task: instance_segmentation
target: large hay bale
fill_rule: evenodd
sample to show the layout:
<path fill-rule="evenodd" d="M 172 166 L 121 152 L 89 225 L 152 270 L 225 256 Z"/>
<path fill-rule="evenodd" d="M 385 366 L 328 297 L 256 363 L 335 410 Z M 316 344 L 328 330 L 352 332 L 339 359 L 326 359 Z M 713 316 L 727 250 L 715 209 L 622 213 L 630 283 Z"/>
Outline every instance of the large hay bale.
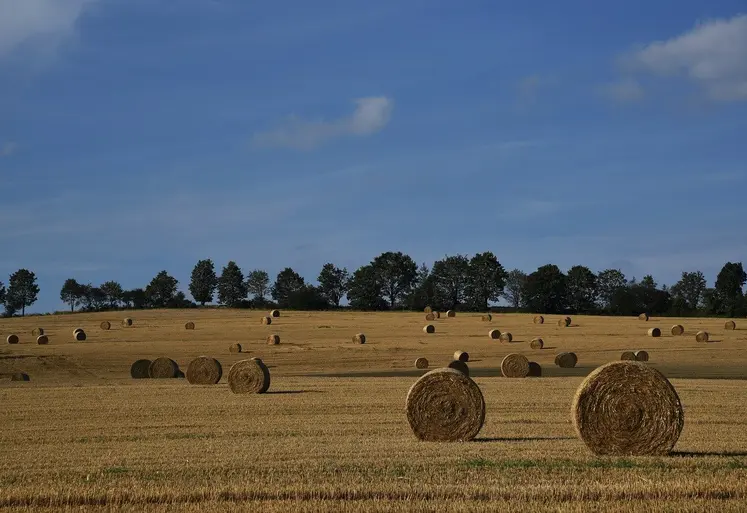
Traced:
<path fill-rule="evenodd" d="M 673 325 L 671 328 L 671 334 L 674 336 L 679 336 L 683 335 L 685 330 L 684 326 L 677 324 L 679 325 Z"/>
<path fill-rule="evenodd" d="M 14 334 L 12 334 L 7 336 L 6 340 L 8 344 L 18 344 L 20 340 L 18 336 Z"/>
<path fill-rule="evenodd" d="M 512 342 L 513 338 L 511 333 L 509 332 L 502 332 L 499 338 L 501 342 L 505 342 L 509 343 Z"/>
<path fill-rule="evenodd" d="M 536 316 L 534 316 L 533 321 L 534 324 L 544 324 L 544 317 L 540 315 Z"/>
<path fill-rule="evenodd" d="M 724 326 L 725 330 L 736 330 L 736 325 L 735 321 L 731 320 L 730 321 L 726 321 Z"/>
<path fill-rule="evenodd" d="M 649 319 L 649 315 L 646 313 L 641 313 L 638 317 L 638 319 L 644 321 L 648 321 Z"/>
<path fill-rule="evenodd" d="M 456 312 L 452 310 L 448 310 L 446 313 L 447 317 L 451 318 L 456 316 Z"/>
<path fill-rule="evenodd" d="M 237 343 L 236 343 L 229 345 L 229 352 L 234 353 L 240 353 L 242 352 L 242 348 L 241 344 Z"/>
<path fill-rule="evenodd" d="M 645 362 L 649 360 L 649 354 L 644 350 L 639 350 L 635 352 L 635 360 L 638 361 Z"/>
<path fill-rule="evenodd" d="M 44 329 L 39 327 L 32 329 L 32 336 L 37 337 L 43 335 L 44 335 Z"/>
<path fill-rule="evenodd" d="M 429 314 L 433 312 L 432 307 L 428 306 L 427 305 L 424 309 L 424 313 Z"/>
<path fill-rule="evenodd" d="M 571 318 L 569 317 L 564 317 L 566 318 L 559 319 L 557 323 L 559 327 L 566 327 L 570 326 L 571 322 Z"/>
<path fill-rule="evenodd" d="M 492 314 L 482 315 L 481 320 L 484 322 L 491 322 L 492 320 Z"/>
<path fill-rule="evenodd" d="M 195 323 L 191 321 L 185 323 L 185 329 L 188 330 L 194 330 L 195 328 Z"/>
<path fill-rule="evenodd" d="M 699 342 L 708 342 L 710 337 L 708 332 L 704 331 L 698 331 L 696 335 L 696 341 Z"/>
<path fill-rule="evenodd" d="M 527 376 L 529 372 L 529 361 L 524 355 L 513 353 L 505 356 L 501 363 L 501 372 L 504 377 L 513 378 L 522 378 Z"/>
<path fill-rule="evenodd" d="M 426 359 L 428 358 L 420 357 L 416 359 L 415 363 L 415 367 L 418 369 L 427 369 L 429 366 L 429 361 Z"/>
<path fill-rule="evenodd" d="M 435 318 L 434 314 L 430 313 L 429 313 L 425 315 L 425 320 L 430 321 L 434 321 L 435 319 Z"/>
<path fill-rule="evenodd" d="M 469 377 L 469 368 L 465 362 L 458 360 L 452 360 L 447 366 L 447 367 L 458 371 L 464 374 L 465 376 Z"/>
<path fill-rule="evenodd" d="M 143 379 L 150 378 L 150 370 L 151 360 L 145 359 L 139 359 L 134 362 L 131 366 L 130 372 L 132 379 Z"/>
<path fill-rule="evenodd" d="M 214 358 L 205 356 L 200 356 L 189 363 L 186 374 L 187 381 L 191 384 L 210 385 L 217 384 L 220 380 L 222 376 L 222 367 L 219 361 Z"/>
<path fill-rule="evenodd" d="M 538 338 L 533 338 L 530 343 L 530 348 L 533 349 L 539 350 L 543 349 L 544 345 L 544 342 L 542 338 L 536 337 Z"/>
<path fill-rule="evenodd" d="M 352 341 L 355 343 L 360 344 L 365 344 L 366 342 L 366 338 L 365 334 L 361 333 L 358 333 L 352 337 Z"/>
<path fill-rule="evenodd" d="M 456 350 L 453 356 L 454 360 L 456 360 L 464 362 L 468 362 L 469 360 L 469 354 L 464 351 Z"/>
<path fill-rule="evenodd" d="M 406 415 L 412 431 L 419 440 L 445 442 L 470 441 L 478 434 L 483 425 L 485 416 L 485 401 L 477 384 L 466 375 L 454 369 L 434 369 L 425 374 L 412 385 L 406 397 Z"/>
<path fill-rule="evenodd" d="M 498 329 L 494 329 L 489 331 L 489 338 L 496 340 L 500 339 L 501 335 L 501 331 Z"/>
<path fill-rule="evenodd" d="M 270 375 L 269 370 L 260 358 L 252 358 L 236 362 L 231 368 L 228 375 L 228 381 L 229 387 L 233 393 L 237 394 L 252 393 L 264 393 L 269 389 L 270 383 Z"/>
<path fill-rule="evenodd" d="M 280 344 L 280 336 L 276 334 L 272 334 L 267 337 L 267 344 L 270 345 L 276 345 Z"/>
<path fill-rule="evenodd" d="M 277 318 L 281 315 L 279 310 L 275 309 L 270 312 L 270 316 L 273 318 Z"/>
<path fill-rule="evenodd" d="M 100 323 L 100 327 L 101 329 L 106 331 L 111 329 L 111 323 L 108 321 L 104 321 Z"/>
<path fill-rule="evenodd" d="M 88 338 L 87 337 L 86 333 L 81 329 L 79 329 L 74 332 L 74 339 L 77 341 L 84 341 Z"/>
<path fill-rule="evenodd" d="M 635 361 L 636 359 L 635 353 L 632 351 L 627 351 L 623 352 L 620 359 L 624 361 Z"/>
<path fill-rule="evenodd" d="M 435 326 L 431 324 L 429 324 L 423 327 L 423 332 L 426 333 L 430 334 L 435 333 Z"/>
<path fill-rule="evenodd" d="M 176 378 L 179 368 L 175 361 L 166 357 L 160 357 L 152 361 L 149 367 L 149 378 L 159 379 Z"/>
<path fill-rule="evenodd" d="M 573 368 L 577 363 L 577 357 L 575 353 L 571 352 L 563 352 L 556 355 L 555 360 L 555 365 L 562 368 Z"/>
<path fill-rule="evenodd" d="M 126 327 L 129 327 L 133 325 L 133 320 L 130 318 L 126 318 L 122 321 L 122 325 Z"/>
<path fill-rule="evenodd" d="M 264 325 L 268 325 L 272 324 L 272 318 L 269 316 L 263 316 L 261 319 L 261 324 Z"/>
<path fill-rule="evenodd" d="M 658 328 L 651 328 L 647 331 L 648 335 L 648 336 L 656 338 L 661 336 L 661 330 Z"/>
<path fill-rule="evenodd" d="M 46 345 L 49 343 L 49 339 L 47 335 L 39 335 L 36 340 L 38 345 Z"/>
<path fill-rule="evenodd" d="M 541 365 L 536 362 L 529 362 L 529 371 L 527 376 L 530 377 L 541 377 L 542 373 L 542 370 Z"/>
<path fill-rule="evenodd" d="M 676 390 L 661 372 L 642 363 L 625 361 L 605 364 L 590 373 L 577 390 L 571 408 L 572 422 L 579 437 L 593 453 L 599 455 L 632 456 L 666 455 L 671 451 L 678 440 L 684 424 L 683 410 Z"/>

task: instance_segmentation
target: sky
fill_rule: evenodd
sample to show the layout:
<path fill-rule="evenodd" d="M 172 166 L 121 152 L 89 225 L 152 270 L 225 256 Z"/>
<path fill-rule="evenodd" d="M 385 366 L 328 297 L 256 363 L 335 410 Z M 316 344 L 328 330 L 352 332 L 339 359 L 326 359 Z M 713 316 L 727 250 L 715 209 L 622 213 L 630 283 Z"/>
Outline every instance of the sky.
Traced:
<path fill-rule="evenodd" d="M 384 251 L 403 251 L 427 266 L 446 255 L 494 251 L 505 268 L 532 271 L 543 264 L 621 269 L 629 278 L 652 274 L 659 284 L 673 284 L 684 271 L 703 270 L 711 286 L 723 263 L 747 258 L 747 201 L 747 4 L 742 0 L 593 2 L 589 0 L 502 2 L 483 0 L 339 0 L 252 2 L 233 0 L 0 0 L 0 282 L 20 267 L 36 272 L 41 293 L 32 313 L 64 308 L 58 293 L 66 277 L 97 284 L 114 278 L 126 288 L 144 287 L 161 269 L 169 271 L 185 291 L 196 260 L 211 257 L 219 269 L 232 259 L 246 272 L 259 267 L 274 275 L 288 265 L 313 283 L 325 261 L 354 270 Z"/>

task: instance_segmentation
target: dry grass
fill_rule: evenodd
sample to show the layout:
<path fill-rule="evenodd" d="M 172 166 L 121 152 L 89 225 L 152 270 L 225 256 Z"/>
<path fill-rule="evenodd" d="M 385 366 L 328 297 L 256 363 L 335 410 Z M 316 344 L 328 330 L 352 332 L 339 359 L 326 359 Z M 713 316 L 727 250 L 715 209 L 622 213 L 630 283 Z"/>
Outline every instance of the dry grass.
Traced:
<path fill-rule="evenodd" d="M 38 346 L 34 338 L 22 335 L 20 344 L 0 346 L 0 373 L 29 373 L 30 381 L 0 381 L 0 510 L 52 511 L 60 509 L 138 511 L 435 511 L 447 504 L 450 511 L 744 511 L 747 507 L 747 434 L 742 408 L 747 399 L 746 329 L 724 330 L 724 319 L 671 319 L 687 327 L 684 337 L 649 338 L 636 318 L 573 317 L 576 324 L 561 331 L 553 321 L 534 325 L 531 315 L 493 315 L 493 324 L 515 335 L 512 344 L 491 344 L 479 316 L 464 315 L 435 321 L 438 333 L 428 336 L 422 332 L 422 314 L 285 312 L 271 326 L 284 340 L 280 345 L 266 345 L 267 328 L 256 321 L 261 311 L 190 311 L 134 312 L 137 322 L 127 329 L 115 322 L 108 331 L 98 329 L 106 314 L 0 320 L 0 339 L 42 326 L 51 343 Z M 575 435 L 570 417 L 571 399 L 584 376 L 631 348 L 649 351 L 648 365 L 661 371 L 674 384 L 687 416 L 673 456 L 650 458 L 596 458 Z M 486 420 L 474 443 L 422 443 L 413 436 L 404 411 L 406 392 L 424 371 L 412 367 L 417 357 L 428 358 L 431 369 L 448 365 L 456 348 L 470 353 L 470 372 L 486 401 Z M 218 385 L 196 388 L 183 379 L 131 379 L 132 362 L 167 355 L 185 369 L 191 360 L 205 354 L 216 357 L 227 370 L 238 360 L 260 356 L 272 373 L 272 387 L 264 394 L 231 394 L 225 373 Z M 542 366 L 542 378 L 515 380 L 500 377 L 500 362 L 509 353 L 521 353 Z M 573 351 L 580 357 L 574 369 L 554 366 L 555 354 Z M 75 343 L 70 334 L 79 325 L 89 334 L 86 343 Z M 371 338 L 365 345 L 350 344 L 350 335 L 362 330 Z M 547 349 L 533 352 L 527 341 L 541 336 Z M 695 342 L 698 330 L 713 333 L 710 343 Z M 189 332 L 182 328 L 191 317 L 201 329 Z M 228 345 L 242 343 L 244 353 L 228 353 Z"/>

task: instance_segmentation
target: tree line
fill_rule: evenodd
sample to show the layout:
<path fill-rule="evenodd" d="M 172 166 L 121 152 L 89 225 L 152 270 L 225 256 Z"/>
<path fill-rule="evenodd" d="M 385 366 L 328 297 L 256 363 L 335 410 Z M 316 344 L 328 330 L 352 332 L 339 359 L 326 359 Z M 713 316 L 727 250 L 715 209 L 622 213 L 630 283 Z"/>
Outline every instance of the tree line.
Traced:
<path fill-rule="evenodd" d="M 672 286 L 658 285 L 650 274 L 639 280 L 629 279 L 618 269 L 605 269 L 596 273 L 587 267 L 576 265 L 564 272 L 554 264 L 544 265 L 528 274 L 518 269 L 507 271 L 491 251 L 469 255 L 446 256 L 429 267 L 424 264 L 418 266 L 411 256 L 400 252 L 384 252 L 352 273 L 331 263 L 324 263 L 314 285 L 289 267 L 279 272 L 272 283 L 266 270 L 254 269 L 245 274 L 235 261 L 227 262 L 218 276 L 213 260 L 199 260 L 193 269 L 188 287 L 192 300 L 178 289 L 179 282 L 165 270 L 160 272 L 143 288 L 125 290 L 117 281 L 108 281 L 98 286 L 80 283 L 73 278 L 66 279 L 60 291 L 60 299 L 69 306 L 71 312 L 154 308 L 190 308 L 214 303 L 233 308 L 262 308 L 267 307 L 304 310 L 321 310 L 341 307 L 341 302 L 346 298 L 350 308 L 358 310 L 421 310 L 428 305 L 437 310 L 487 311 L 503 298 L 510 310 L 552 314 L 585 314 L 636 315 L 643 312 L 659 316 L 716 316 L 739 317 L 747 316 L 747 297 L 743 291 L 747 278 L 742 262 L 727 262 L 718 274 L 713 287 L 709 287 L 701 271 L 683 272 L 679 281 Z M 22 269 L 11 275 L 7 289 L 0 281 L 0 304 L 4 304 L 6 316 L 21 314 L 38 299 L 39 289 L 33 272 Z"/>

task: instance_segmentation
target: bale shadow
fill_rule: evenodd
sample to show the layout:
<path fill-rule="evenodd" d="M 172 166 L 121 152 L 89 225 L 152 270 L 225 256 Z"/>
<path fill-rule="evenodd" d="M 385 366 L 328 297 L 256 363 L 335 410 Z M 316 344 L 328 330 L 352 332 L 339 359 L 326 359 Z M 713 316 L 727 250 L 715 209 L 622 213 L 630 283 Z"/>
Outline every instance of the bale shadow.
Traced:
<path fill-rule="evenodd" d="M 743 457 L 747 456 L 747 451 L 673 451 L 669 456 L 676 457 Z"/>
<path fill-rule="evenodd" d="M 275 394 L 279 395 L 286 394 L 291 394 L 314 393 L 322 393 L 321 391 L 317 390 L 276 390 L 274 391 L 266 391 L 265 394 Z"/>
<path fill-rule="evenodd" d="M 476 438 L 472 441 L 481 443 L 488 442 L 522 442 L 545 441 L 568 440 L 575 440 L 575 437 L 549 436 L 545 437 L 541 436 L 534 437 L 492 437 Z"/>

